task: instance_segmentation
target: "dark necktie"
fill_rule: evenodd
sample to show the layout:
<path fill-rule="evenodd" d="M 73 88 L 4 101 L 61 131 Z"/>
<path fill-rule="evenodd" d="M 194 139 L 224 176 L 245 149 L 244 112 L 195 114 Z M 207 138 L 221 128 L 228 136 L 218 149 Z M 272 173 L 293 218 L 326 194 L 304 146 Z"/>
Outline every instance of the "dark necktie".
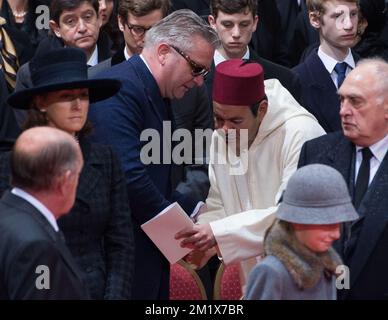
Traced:
<path fill-rule="evenodd" d="M 345 62 L 341 62 L 343 63 L 337 63 L 334 69 L 336 71 L 337 75 L 337 83 L 339 89 L 343 82 L 344 81 L 347 68 L 347 63 Z"/>
<path fill-rule="evenodd" d="M 362 162 L 360 166 L 359 170 L 355 187 L 354 200 L 354 205 L 357 210 L 362 200 L 367 189 L 368 189 L 370 172 L 370 160 L 373 155 L 369 148 L 364 148 L 361 150 L 362 154 Z"/>
<path fill-rule="evenodd" d="M 11 88 L 15 88 L 16 80 L 16 73 L 19 67 L 19 64 L 15 48 L 9 36 L 2 26 L 7 22 L 0 16 L 0 70 L 3 69 L 6 81 Z"/>

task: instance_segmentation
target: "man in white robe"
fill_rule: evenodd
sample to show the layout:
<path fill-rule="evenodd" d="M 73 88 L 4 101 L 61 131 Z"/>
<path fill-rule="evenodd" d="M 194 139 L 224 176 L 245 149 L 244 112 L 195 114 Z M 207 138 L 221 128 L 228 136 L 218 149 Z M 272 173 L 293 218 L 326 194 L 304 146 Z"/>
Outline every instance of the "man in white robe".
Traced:
<path fill-rule="evenodd" d="M 296 169 L 302 144 L 306 141 L 325 134 L 315 118 L 296 102 L 290 93 L 275 79 L 263 80 L 263 69 L 259 64 L 236 59 L 232 59 L 219 64 L 216 68 L 213 89 L 213 102 L 216 130 L 213 135 L 210 156 L 209 175 L 211 187 L 206 202 L 206 212 L 201 213 L 198 217 L 197 223 L 193 228 L 184 230 L 177 234 L 177 238 L 183 238 L 182 245 L 207 253 L 201 262 L 202 264 L 216 252 L 225 264 L 239 262 L 241 267 L 241 280 L 243 287 L 250 271 L 257 262 L 257 258 L 263 253 L 262 244 L 265 231 L 272 224 L 277 204 L 289 178 Z M 188 259 L 195 262 L 192 254 Z"/>

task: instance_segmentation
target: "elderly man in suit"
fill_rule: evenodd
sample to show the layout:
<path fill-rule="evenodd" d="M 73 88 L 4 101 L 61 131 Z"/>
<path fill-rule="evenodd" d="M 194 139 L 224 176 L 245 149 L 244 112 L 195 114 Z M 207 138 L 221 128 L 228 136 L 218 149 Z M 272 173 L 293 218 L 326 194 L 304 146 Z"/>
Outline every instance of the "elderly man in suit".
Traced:
<path fill-rule="evenodd" d="M 360 217 L 355 223 L 346 225 L 340 240 L 337 244 L 338 251 L 342 256 L 345 263 L 350 268 L 350 289 L 339 291 L 339 297 L 345 299 L 388 299 L 388 261 L 386 253 L 386 245 L 388 241 L 388 228 L 387 221 L 388 199 L 387 195 L 388 183 L 388 88 L 387 80 L 388 74 L 388 64 L 381 59 L 367 59 L 358 63 L 356 67 L 346 78 L 339 91 L 341 104 L 340 109 L 340 114 L 343 131 L 331 134 L 306 142 L 302 149 L 298 166 L 302 166 L 313 163 L 320 163 L 329 165 L 341 172 L 348 184 L 349 190 Z"/>
<path fill-rule="evenodd" d="M 135 274 L 132 295 L 133 299 L 167 299 L 169 292 L 169 263 L 142 230 L 140 225 L 151 219 L 172 202 L 178 201 L 185 210 L 191 214 L 197 206 L 197 201 L 173 189 L 171 181 L 171 151 L 168 147 L 172 141 L 164 127 L 169 125 L 171 120 L 170 99 L 181 99 L 189 89 L 203 84 L 205 76 L 209 70 L 215 47 L 218 43 L 218 38 L 214 30 L 204 23 L 202 19 L 189 10 L 179 10 L 166 17 L 156 24 L 146 33 L 144 45 L 141 55 L 134 55 L 128 60 L 114 66 L 98 76 L 113 78 L 122 80 L 123 85 L 118 93 L 108 100 L 95 104 L 95 108 L 89 114 L 95 129 L 95 139 L 106 144 L 110 144 L 117 150 L 124 168 L 130 202 L 135 224 L 134 228 L 136 248 Z M 144 148 L 148 143 L 150 133 L 154 134 L 152 142 L 156 149 L 152 150 L 152 160 L 148 159 L 148 154 Z"/>
<path fill-rule="evenodd" d="M 65 245 L 61 232 L 58 228 L 56 220 L 68 212 L 74 204 L 79 175 L 83 164 L 82 154 L 79 147 L 73 137 L 66 133 L 56 129 L 45 127 L 37 127 L 24 132 L 17 140 L 11 157 L 11 178 L 14 188 L 4 194 L 0 201 L 0 299 L 81 299 L 88 298 L 88 293 L 83 285 L 79 271 L 69 251 Z"/>
<path fill-rule="evenodd" d="M 312 113 L 317 119 L 326 132 L 331 132 L 341 130 L 341 122 L 338 114 L 339 108 L 339 102 L 337 94 L 337 90 L 341 85 L 345 77 L 355 66 L 357 59 L 353 54 L 350 48 L 355 44 L 358 24 L 358 0 L 307 0 L 306 4 L 309 12 L 310 23 L 319 33 L 320 44 L 318 49 L 316 49 L 300 64 L 296 66 L 293 70 L 299 77 L 302 88 L 302 98 L 308 111 Z"/>

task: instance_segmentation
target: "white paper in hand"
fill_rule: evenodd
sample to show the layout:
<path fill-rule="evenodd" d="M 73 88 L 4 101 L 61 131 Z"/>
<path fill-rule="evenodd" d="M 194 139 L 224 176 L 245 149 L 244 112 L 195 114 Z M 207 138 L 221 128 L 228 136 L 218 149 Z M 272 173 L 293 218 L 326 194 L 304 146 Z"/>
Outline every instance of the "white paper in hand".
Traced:
<path fill-rule="evenodd" d="M 140 226 L 143 230 L 159 249 L 172 265 L 192 251 L 192 249 L 179 247 L 182 239 L 177 240 L 174 238 L 175 234 L 185 228 L 193 225 L 192 221 L 178 203 L 174 202 L 153 218 Z"/>

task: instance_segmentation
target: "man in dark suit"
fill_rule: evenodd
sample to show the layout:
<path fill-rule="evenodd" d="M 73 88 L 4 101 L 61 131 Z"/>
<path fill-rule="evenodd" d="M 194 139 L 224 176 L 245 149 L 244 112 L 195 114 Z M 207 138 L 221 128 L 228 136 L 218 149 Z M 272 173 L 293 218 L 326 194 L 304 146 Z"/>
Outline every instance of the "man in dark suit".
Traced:
<path fill-rule="evenodd" d="M 262 58 L 254 51 L 248 47 L 250 41 L 253 33 L 256 29 L 259 18 L 256 14 L 257 6 L 256 1 L 252 0 L 239 1 L 237 0 L 211 0 L 211 14 L 209 17 L 209 23 L 217 32 L 221 41 L 221 45 L 216 51 L 214 57 L 214 63 L 210 72 L 206 80 L 206 84 L 209 95 L 211 94 L 214 71 L 215 66 L 222 61 L 233 58 L 246 59 L 252 60 L 261 64 L 264 70 L 264 80 L 273 78 L 278 79 L 281 83 L 293 96 L 301 105 L 301 90 L 299 82 L 297 78 L 289 69 Z M 210 102 L 212 100 L 210 95 Z"/>
<path fill-rule="evenodd" d="M 78 179 L 83 163 L 82 155 L 79 147 L 75 140 L 68 134 L 56 129 L 45 127 L 37 127 L 24 132 L 17 140 L 11 157 L 11 181 L 14 188 L 4 194 L 0 201 L 0 299 L 83 299 L 88 298 L 88 293 L 83 285 L 79 271 L 70 253 L 65 245 L 62 234 L 59 230 L 56 220 L 68 212 L 74 203 Z"/>
<path fill-rule="evenodd" d="M 118 5 L 118 20 L 119 28 L 123 35 L 125 41 L 113 57 L 98 64 L 88 69 L 88 73 L 90 77 L 94 77 L 99 73 L 108 70 L 113 66 L 123 62 L 135 54 L 140 54 L 144 46 L 144 38 L 147 31 L 155 24 L 168 14 L 170 5 L 168 0 L 121 0 Z M 174 123 L 173 130 L 184 129 L 190 131 L 193 141 L 195 138 L 195 129 L 208 130 L 212 130 L 213 118 L 212 111 L 205 85 L 192 87 L 181 99 L 172 99 L 171 106 Z M 187 164 L 186 162 L 181 165 L 173 165 L 172 176 L 172 186 L 183 194 L 186 194 L 198 201 L 205 201 L 210 186 L 207 169 L 206 160 L 206 144 L 204 144 L 203 151 L 204 158 L 199 159 L 195 159 L 195 152 Z"/>
<path fill-rule="evenodd" d="M 169 263 L 142 230 L 141 225 L 152 218 L 172 202 L 178 201 L 188 214 L 194 213 L 197 201 L 172 189 L 171 172 L 171 138 L 166 128 L 171 125 L 170 99 L 181 99 L 189 89 L 203 84 L 203 78 L 210 66 L 218 38 L 215 32 L 190 10 L 178 10 L 160 21 L 146 33 L 144 48 L 140 56 L 134 55 L 128 60 L 114 66 L 99 76 L 122 80 L 123 85 L 118 93 L 110 99 L 97 103 L 90 111 L 89 115 L 95 129 L 95 140 L 112 146 L 117 150 L 124 168 L 132 212 L 134 219 L 134 229 L 136 248 L 135 274 L 132 295 L 133 299 L 167 299 L 169 292 Z"/>
<path fill-rule="evenodd" d="M 319 48 L 311 53 L 304 62 L 295 67 L 293 70 L 299 77 L 302 88 L 302 99 L 306 108 L 315 116 L 320 124 L 326 132 L 331 132 L 341 130 L 341 122 L 339 116 L 339 103 L 337 92 L 345 77 L 355 66 L 357 59 L 352 53 L 350 49 L 355 43 L 358 23 L 358 11 L 357 0 L 340 3 L 336 0 L 325 0 L 313 1 L 307 0 L 307 5 L 309 12 L 310 23 L 319 32 L 320 44 Z"/>
<path fill-rule="evenodd" d="M 357 66 L 346 78 L 338 92 L 341 100 L 340 114 L 343 131 L 334 133 L 306 142 L 302 149 L 298 167 L 313 163 L 321 163 L 331 166 L 341 172 L 347 183 L 360 219 L 351 224 L 347 224 L 342 233 L 341 238 L 337 244 L 337 249 L 343 258 L 344 262 L 350 269 L 350 290 L 339 290 L 339 297 L 343 299 L 388 299 L 388 260 L 386 252 L 388 237 L 388 195 L 388 86 L 386 80 L 388 76 L 388 64 L 382 60 L 376 59 L 368 59 L 360 62 Z"/>

